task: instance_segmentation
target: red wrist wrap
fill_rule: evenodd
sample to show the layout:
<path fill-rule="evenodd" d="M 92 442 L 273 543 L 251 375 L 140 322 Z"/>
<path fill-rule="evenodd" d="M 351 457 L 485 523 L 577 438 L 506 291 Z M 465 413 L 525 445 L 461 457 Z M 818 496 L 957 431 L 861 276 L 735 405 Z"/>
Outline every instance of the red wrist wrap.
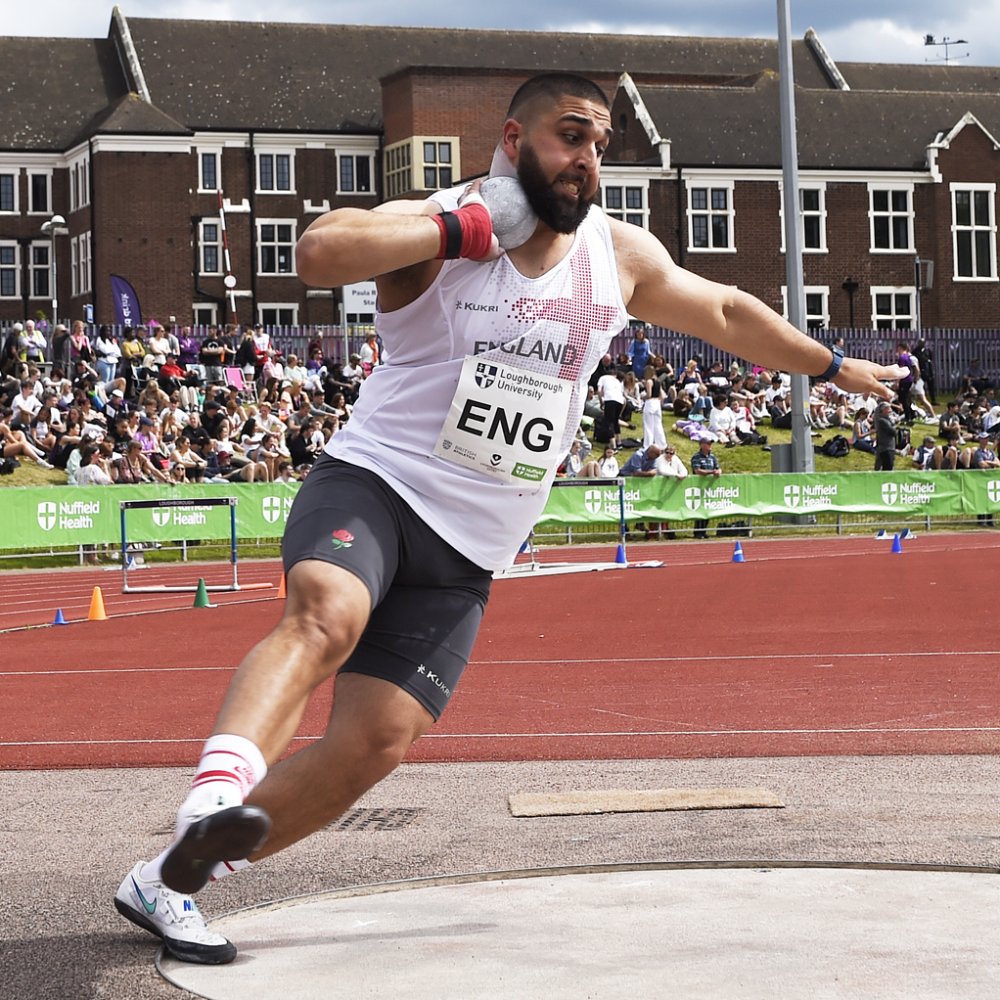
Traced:
<path fill-rule="evenodd" d="M 471 203 L 460 208 L 453 212 L 446 212 L 433 216 L 440 230 L 441 238 L 437 259 L 455 259 L 460 257 L 477 259 L 485 257 L 490 251 L 492 240 L 492 220 L 488 209 L 481 203 Z"/>

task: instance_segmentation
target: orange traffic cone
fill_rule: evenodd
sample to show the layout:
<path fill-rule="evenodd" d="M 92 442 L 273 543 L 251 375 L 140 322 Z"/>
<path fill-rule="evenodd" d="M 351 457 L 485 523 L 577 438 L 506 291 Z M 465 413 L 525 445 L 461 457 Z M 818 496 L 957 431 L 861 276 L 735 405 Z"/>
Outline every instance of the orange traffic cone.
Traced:
<path fill-rule="evenodd" d="M 285 599 L 287 595 L 286 594 L 286 583 L 285 576 L 286 575 L 282 574 L 279 586 L 277 595 L 278 599 Z"/>
<path fill-rule="evenodd" d="M 89 611 L 88 619 L 92 621 L 106 620 L 108 616 L 106 614 L 102 592 L 100 586 L 95 586 L 93 590 L 92 598 Z"/>

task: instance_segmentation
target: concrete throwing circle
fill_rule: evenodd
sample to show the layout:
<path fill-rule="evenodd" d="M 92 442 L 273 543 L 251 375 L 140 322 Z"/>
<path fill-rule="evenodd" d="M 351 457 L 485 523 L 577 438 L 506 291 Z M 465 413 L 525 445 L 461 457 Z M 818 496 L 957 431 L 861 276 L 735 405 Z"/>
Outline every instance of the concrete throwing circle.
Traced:
<path fill-rule="evenodd" d="M 234 913 L 211 923 L 241 949 L 233 965 L 218 967 L 186 965 L 161 954 L 157 966 L 169 982 L 209 1000 L 406 998 L 410 1000 L 476 1000 L 676 997 L 737 1000 L 782 997 L 995 1000 L 1000 973 L 1000 878 L 995 870 L 877 865 L 707 864 L 698 863 L 552 869 L 400 882 L 300 897 Z"/>

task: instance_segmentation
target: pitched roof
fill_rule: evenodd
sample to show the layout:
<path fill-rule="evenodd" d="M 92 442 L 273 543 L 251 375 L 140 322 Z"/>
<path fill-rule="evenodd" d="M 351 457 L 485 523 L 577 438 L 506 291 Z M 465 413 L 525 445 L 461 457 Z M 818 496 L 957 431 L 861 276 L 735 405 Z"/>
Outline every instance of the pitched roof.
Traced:
<path fill-rule="evenodd" d="M 850 86 L 862 90 L 928 92 L 978 93 L 1000 94 L 1000 68 L 987 66 L 859 63 L 841 62 L 838 67 Z"/>
<path fill-rule="evenodd" d="M 771 40 L 702 38 L 458 29 L 194 21 L 130 18 L 128 23 L 154 104 L 196 129 L 259 129 L 316 131 L 379 130 L 382 119 L 380 79 L 408 67 L 489 68 L 535 72 L 554 67 L 585 73 L 617 74 L 627 67 L 631 72 L 710 77 L 740 76 L 777 66 L 777 43 Z M 804 42 L 795 43 L 796 70 L 818 87 L 827 81 Z"/>
<path fill-rule="evenodd" d="M 939 133 L 946 133 L 970 110 L 991 133 L 1000 135 L 1000 96 L 984 94 L 840 91 L 797 88 L 795 95 L 799 160 L 801 167 L 818 169 L 907 170 L 927 168 L 926 148 Z M 688 166 L 746 168 L 773 168 L 781 165 L 779 92 L 777 76 L 763 73 L 751 88 L 721 88 L 656 86 L 636 81 L 639 94 L 660 136 L 671 141 L 671 162 Z"/>
<path fill-rule="evenodd" d="M 62 151 L 76 142 L 83 125 L 127 92 L 113 44 L 110 40 L 16 37 L 2 37 L 0 41 L 0 149 L 29 149 L 39 151 Z"/>

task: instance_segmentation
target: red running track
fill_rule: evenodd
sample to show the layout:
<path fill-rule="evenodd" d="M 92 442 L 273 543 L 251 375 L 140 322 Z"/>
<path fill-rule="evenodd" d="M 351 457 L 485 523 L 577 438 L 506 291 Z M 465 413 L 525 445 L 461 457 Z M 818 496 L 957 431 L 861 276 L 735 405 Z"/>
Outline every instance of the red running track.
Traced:
<path fill-rule="evenodd" d="M 891 554 L 889 542 L 861 539 L 745 541 L 745 563 L 731 562 L 731 543 L 674 544 L 628 552 L 635 559 L 665 558 L 665 567 L 498 581 L 467 673 L 442 721 L 410 751 L 413 761 L 785 756 L 792 755 L 1000 753 L 1000 696 L 994 586 L 1000 536 L 984 534 L 928 536 L 905 542 L 903 554 Z M 5 706 L 0 768 L 191 765 L 209 729 L 229 678 L 240 657 L 277 621 L 283 606 L 275 590 L 213 595 L 214 609 L 191 608 L 192 595 L 122 595 L 108 573 L 10 574 L 0 578 L 0 628 L 51 621 L 52 587 L 84 618 L 94 584 L 102 587 L 109 620 L 0 632 L 0 672 Z M 313 739 L 322 731 L 332 694 L 327 684 L 306 713 L 297 741 Z M 272 563 L 241 566 L 240 581 L 280 581 L 280 569 Z"/>

